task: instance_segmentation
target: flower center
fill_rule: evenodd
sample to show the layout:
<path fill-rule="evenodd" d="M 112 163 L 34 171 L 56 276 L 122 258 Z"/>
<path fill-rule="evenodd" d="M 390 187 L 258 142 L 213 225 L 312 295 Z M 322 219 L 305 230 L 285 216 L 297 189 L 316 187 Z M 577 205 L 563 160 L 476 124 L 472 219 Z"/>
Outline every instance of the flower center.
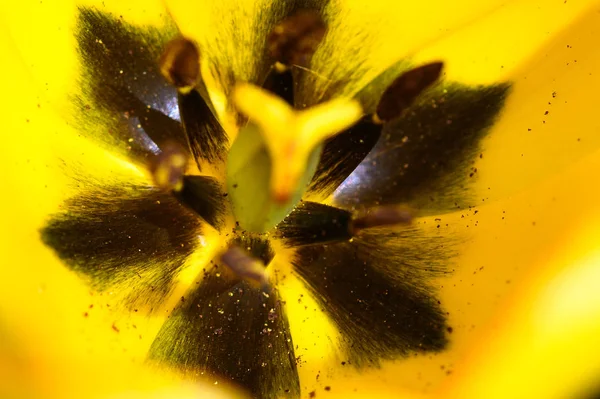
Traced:
<path fill-rule="evenodd" d="M 324 143 L 341 133 L 348 132 L 356 123 L 374 135 L 373 144 L 377 141 L 385 123 L 400 116 L 419 94 L 439 78 L 443 64 L 435 62 L 408 71 L 397 78 L 383 93 L 373 114 L 367 115 L 356 99 L 338 98 L 301 110 L 294 109 L 292 99 L 280 97 L 267 90 L 246 82 L 237 82 L 229 100 L 236 110 L 247 118 L 240 128 L 227 154 L 225 178 L 226 192 L 235 220 L 234 235 L 239 236 L 238 231 L 264 238 L 298 206 L 324 158 Z M 268 78 L 293 80 L 291 68 L 308 66 L 312 55 L 326 33 L 326 26 L 319 16 L 310 12 L 301 12 L 278 24 L 266 38 L 266 46 L 274 61 Z M 168 44 L 160 61 L 160 70 L 168 81 L 177 88 L 182 95 L 188 95 L 203 86 L 202 80 L 201 53 L 193 41 L 178 37 Z M 187 167 L 184 149 L 171 144 L 157 156 L 151 168 L 156 184 L 163 189 L 171 190 L 180 197 L 185 196 L 189 206 L 202 215 L 190 194 L 199 190 L 184 187 L 192 181 L 184 177 Z M 332 222 L 334 227 L 325 225 L 331 221 L 324 220 L 320 231 L 333 231 L 342 239 L 347 239 L 364 229 L 378 226 L 411 222 L 413 212 L 397 207 L 385 207 L 354 214 L 347 211 L 335 210 L 349 214 L 339 218 L 344 221 L 340 227 L 337 219 Z M 220 258 L 234 273 L 265 284 L 267 279 L 263 262 L 233 244 Z"/>
<path fill-rule="evenodd" d="M 256 232 L 263 232 L 273 227 L 283 219 L 299 202 L 312 178 L 321 155 L 322 143 L 328 138 L 352 126 L 362 116 L 362 109 L 356 100 L 335 100 L 321 104 L 303 111 L 296 111 L 280 98 L 264 90 L 250 84 L 241 84 L 235 89 L 234 100 L 239 110 L 249 117 L 249 124 L 241 129 L 229 153 L 227 169 L 227 184 L 236 218 L 245 229 Z M 257 197 L 251 193 L 257 190 L 265 192 L 264 198 L 254 204 L 259 205 L 254 211 L 246 212 L 248 199 Z M 263 181 L 257 181 L 257 172 L 264 168 L 262 164 L 266 166 L 265 174 L 259 174 Z"/>

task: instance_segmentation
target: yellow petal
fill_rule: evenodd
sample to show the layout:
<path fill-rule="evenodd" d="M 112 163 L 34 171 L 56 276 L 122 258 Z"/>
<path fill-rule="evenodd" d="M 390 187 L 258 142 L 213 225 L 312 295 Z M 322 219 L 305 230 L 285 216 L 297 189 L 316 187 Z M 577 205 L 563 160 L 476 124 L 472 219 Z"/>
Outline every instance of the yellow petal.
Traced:
<path fill-rule="evenodd" d="M 164 25 L 167 17 L 164 6 L 160 0 L 141 1 L 137 0 L 123 2 L 116 0 L 82 2 L 71 0 L 62 0 L 58 2 L 42 2 L 30 0 L 17 3 L 12 3 L 5 8 L 3 15 L 3 24 L 8 30 L 8 34 L 18 49 L 19 57 L 35 82 L 42 88 L 39 93 L 42 100 L 61 111 L 67 111 L 72 99 L 65 96 L 66 92 L 76 92 L 79 83 L 77 77 L 80 71 L 78 53 L 74 31 L 76 26 L 78 6 L 91 6 L 102 12 L 109 12 L 126 22 L 142 25 Z M 25 14 L 28 22 L 23 24 Z"/>
<path fill-rule="evenodd" d="M 464 0 L 449 2 L 441 0 L 431 0 L 422 2 L 385 0 L 376 1 L 367 3 L 359 0 L 349 0 L 341 2 L 330 2 L 325 10 L 329 27 L 328 35 L 313 57 L 310 71 L 303 74 L 303 83 L 306 87 L 301 89 L 301 95 L 310 105 L 321 98 L 334 85 L 336 95 L 353 95 L 388 67 L 398 60 L 411 57 L 430 45 L 454 32 L 472 24 L 477 24 L 484 29 L 478 22 L 483 18 L 499 9 L 504 2 L 499 0 L 484 1 Z"/>
<path fill-rule="evenodd" d="M 600 127 L 600 121 L 595 116 L 595 97 L 600 87 L 600 60 L 596 47 L 600 31 L 600 2 L 596 0 L 580 2 L 557 2 L 517 1 L 508 3 L 486 18 L 440 40 L 419 53 L 416 61 L 440 57 L 446 60 L 446 79 L 472 84 L 483 84 L 506 81 L 513 84 L 505 108 L 482 144 L 482 156 L 472 166 L 478 170 L 477 195 L 486 201 L 503 198 L 557 172 L 600 147 L 600 137 L 596 133 Z"/>
<path fill-rule="evenodd" d="M 598 376 L 600 372 L 600 360 L 595 349 L 600 343 L 600 294 L 597 286 L 600 276 L 600 251 L 597 240 L 599 232 L 600 208 L 593 199 L 582 201 L 594 203 L 588 207 L 578 207 L 578 212 L 566 211 L 572 215 L 568 226 L 563 227 L 562 239 L 544 254 L 533 261 L 536 273 L 528 272 L 516 284 L 515 295 L 508 300 L 502 302 L 491 328 L 472 348 L 472 353 L 466 361 L 456 365 L 456 380 L 448 386 L 442 397 L 469 398 L 529 398 L 533 397 L 548 398 L 583 397 L 586 391 L 597 389 Z M 582 195 L 591 194 L 582 183 L 592 180 L 600 167 L 600 153 L 596 152 L 570 172 L 560 178 L 558 184 L 569 187 L 570 182 L 576 181 L 575 192 L 564 195 L 562 202 L 570 196 L 574 201 Z"/>

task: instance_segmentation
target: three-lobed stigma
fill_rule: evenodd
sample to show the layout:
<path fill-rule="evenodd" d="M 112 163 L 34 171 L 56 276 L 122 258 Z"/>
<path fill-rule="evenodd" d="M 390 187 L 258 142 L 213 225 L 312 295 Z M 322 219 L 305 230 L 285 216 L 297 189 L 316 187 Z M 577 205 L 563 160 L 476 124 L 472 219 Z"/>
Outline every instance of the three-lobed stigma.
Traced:
<path fill-rule="evenodd" d="M 327 139 L 348 128 L 357 122 L 363 114 L 360 104 L 356 100 L 338 99 L 323 103 L 301 111 L 295 110 L 280 98 L 256 86 L 248 84 L 241 84 L 236 87 L 234 94 L 234 101 L 238 109 L 249 118 L 250 122 L 258 125 L 262 134 L 273 163 L 270 186 L 272 199 L 279 204 L 288 202 L 298 186 L 300 178 L 306 168 L 309 157 L 312 151 Z"/>

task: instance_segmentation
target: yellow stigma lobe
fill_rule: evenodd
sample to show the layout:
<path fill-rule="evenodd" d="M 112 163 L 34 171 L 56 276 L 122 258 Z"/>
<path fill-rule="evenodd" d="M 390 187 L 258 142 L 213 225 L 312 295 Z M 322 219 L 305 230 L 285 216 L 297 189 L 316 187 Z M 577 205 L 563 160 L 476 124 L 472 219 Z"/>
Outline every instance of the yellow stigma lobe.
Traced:
<path fill-rule="evenodd" d="M 364 112 L 357 101 L 346 99 L 338 99 L 323 103 L 301 111 L 296 110 L 289 106 L 285 101 L 269 92 L 251 84 L 241 84 L 236 87 L 233 98 L 237 108 L 259 127 L 263 136 L 273 164 L 270 183 L 272 199 L 279 203 L 284 203 L 290 199 L 296 189 L 300 179 L 306 168 L 310 154 L 322 142 L 348 128 L 358 121 Z"/>

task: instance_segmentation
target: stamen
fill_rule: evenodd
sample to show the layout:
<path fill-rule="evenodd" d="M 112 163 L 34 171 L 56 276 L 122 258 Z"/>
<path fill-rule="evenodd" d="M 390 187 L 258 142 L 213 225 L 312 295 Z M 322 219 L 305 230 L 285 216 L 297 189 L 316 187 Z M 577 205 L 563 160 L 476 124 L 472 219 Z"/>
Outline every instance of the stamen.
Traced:
<path fill-rule="evenodd" d="M 183 93 L 187 93 L 196 86 L 200 78 L 200 55 L 197 47 L 191 40 L 184 38 L 177 38 L 170 41 L 167 45 L 160 59 L 159 63 L 161 72 L 166 79 Z"/>
<path fill-rule="evenodd" d="M 240 111 L 248 116 L 251 121 L 257 124 L 260 128 L 273 163 L 271 175 L 271 195 L 276 202 L 282 204 L 287 202 L 296 190 L 300 178 L 304 172 L 311 152 L 322 142 L 349 127 L 359 120 L 363 112 L 359 103 L 354 100 L 338 99 L 323 103 L 302 111 L 296 111 L 280 98 L 268 92 L 250 84 L 242 84 L 237 87 L 234 93 L 234 100 Z"/>
<path fill-rule="evenodd" d="M 166 190 L 180 191 L 183 187 L 183 183 L 184 175 L 186 171 L 188 163 L 186 152 L 180 145 L 174 142 L 167 142 L 162 147 L 162 151 L 153 158 L 150 163 L 150 171 L 153 177 L 154 183 L 159 187 Z"/>
<path fill-rule="evenodd" d="M 327 28 L 325 23 L 317 12 L 308 10 L 302 10 L 280 22 L 271 32 L 267 37 L 267 47 L 270 54 L 277 62 L 275 66 L 277 70 L 281 72 L 291 65 L 307 66 L 312 55 L 316 50 L 325 35 Z"/>
<path fill-rule="evenodd" d="M 263 287 L 268 285 L 269 277 L 265 266 L 262 261 L 251 256 L 238 246 L 231 246 L 228 250 L 221 255 L 221 261 L 238 276 L 261 284 Z"/>
<path fill-rule="evenodd" d="M 294 247 L 316 245 L 332 242 L 346 241 L 352 238 L 349 227 L 352 217 L 351 213 L 342 209 L 313 202 L 303 201 L 278 225 L 274 235 L 278 238 L 283 240 L 286 246 Z"/>
<path fill-rule="evenodd" d="M 443 62 L 435 62 L 412 69 L 400 75 L 384 92 L 377 107 L 376 113 L 373 117 L 374 122 L 381 123 L 391 120 L 401 115 L 402 112 L 411 105 L 416 98 L 428 87 L 438 80 L 442 70 Z"/>
<path fill-rule="evenodd" d="M 374 208 L 367 210 L 364 214 L 355 216 L 350 224 L 350 231 L 355 234 L 364 229 L 399 225 L 406 225 L 412 222 L 414 215 L 409 209 L 399 206 L 381 206 L 383 207 Z"/>
<path fill-rule="evenodd" d="M 286 246 L 295 247 L 318 245 L 334 242 L 348 241 L 365 229 L 411 224 L 414 214 L 411 210 L 403 206 L 384 206 L 367 210 L 354 215 L 349 211 L 309 201 L 303 201 L 278 225 L 274 236 L 283 241 Z"/>

